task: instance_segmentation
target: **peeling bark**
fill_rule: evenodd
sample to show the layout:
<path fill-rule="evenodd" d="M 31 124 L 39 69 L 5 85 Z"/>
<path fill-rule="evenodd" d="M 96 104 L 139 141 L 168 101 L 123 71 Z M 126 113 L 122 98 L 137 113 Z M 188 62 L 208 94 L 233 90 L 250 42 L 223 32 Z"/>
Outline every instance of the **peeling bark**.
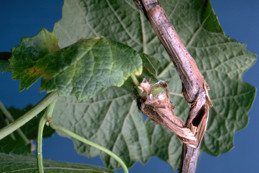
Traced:
<path fill-rule="evenodd" d="M 160 124 L 167 128 L 177 135 L 183 143 L 184 143 L 195 148 L 197 147 L 198 143 L 197 139 L 196 138 L 190 129 L 185 127 L 184 123 L 180 118 L 176 116 L 174 112 L 174 108 L 172 108 L 167 84 L 163 81 L 159 81 L 159 82 L 153 85 L 146 81 L 143 81 L 140 85 L 139 87 L 140 91 L 140 96 L 138 99 L 138 106 L 142 113 L 147 116 L 157 124 Z"/>
<path fill-rule="evenodd" d="M 179 75 L 182 82 L 182 90 L 185 100 L 192 105 L 191 106 L 189 114 L 185 124 L 182 126 L 176 123 L 178 118 L 171 109 L 167 107 L 163 104 L 169 105 L 170 100 L 161 100 L 157 98 L 151 102 L 149 96 L 146 101 L 142 101 L 142 105 L 139 107 L 141 111 L 157 123 L 159 123 L 171 130 L 182 140 L 183 144 L 182 160 L 180 170 L 183 173 L 194 173 L 196 169 L 196 166 L 199 153 L 200 144 L 205 132 L 209 115 L 209 109 L 212 105 L 208 93 L 209 87 L 199 70 L 194 60 L 185 47 L 167 16 L 157 0 L 134 0 L 137 5 L 147 18 L 169 55 Z M 196 140 L 192 140 L 194 135 Z M 165 107 L 160 108 L 162 104 Z M 188 128 L 191 132 L 189 134 Z M 161 103 L 163 101 L 166 103 Z"/>

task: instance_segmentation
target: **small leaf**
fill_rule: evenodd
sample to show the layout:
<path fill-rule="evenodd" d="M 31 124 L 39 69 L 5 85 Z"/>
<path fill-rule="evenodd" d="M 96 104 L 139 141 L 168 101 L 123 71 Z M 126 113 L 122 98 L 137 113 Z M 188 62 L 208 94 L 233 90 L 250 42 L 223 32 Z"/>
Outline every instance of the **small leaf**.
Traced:
<path fill-rule="evenodd" d="M 38 172 L 37 164 L 37 160 L 35 156 L 29 156 L 17 155 L 0 153 L 0 172 L 4 172 L 6 173 L 10 172 L 29 173 L 34 173 Z M 44 172 L 49 173 L 61 173 L 59 172 L 66 173 L 71 173 L 69 172 L 78 173 L 113 173 L 113 171 L 105 168 L 94 166 L 88 165 L 76 164 L 61 162 L 50 160 L 45 160 L 44 158 L 43 162 L 44 166 Z"/>
<path fill-rule="evenodd" d="M 140 55 L 130 47 L 104 38 L 96 37 L 89 39 L 82 39 L 72 45 L 71 45 L 60 50 L 55 49 L 51 49 L 46 45 L 57 42 L 54 33 L 49 33 L 44 29 L 36 36 L 32 38 L 27 38 L 23 39 L 21 44 L 15 47 L 12 51 L 11 63 L 9 67 L 13 72 L 13 79 L 21 79 L 20 89 L 29 88 L 38 78 L 42 77 L 41 90 L 46 90 L 47 92 L 58 91 L 59 95 L 64 96 L 75 94 L 79 100 L 92 97 L 94 95 L 99 91 L 102 91 L 111 86 L 116 86 L 120 87 L 131 74 L 138 75 L 142 74 L 142 61 Z"/>

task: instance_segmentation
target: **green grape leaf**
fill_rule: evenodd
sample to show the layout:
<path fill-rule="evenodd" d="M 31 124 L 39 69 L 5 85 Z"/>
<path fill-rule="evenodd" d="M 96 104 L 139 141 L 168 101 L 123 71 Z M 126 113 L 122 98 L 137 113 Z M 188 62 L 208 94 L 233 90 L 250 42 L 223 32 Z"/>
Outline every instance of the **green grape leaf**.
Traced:
<path fill-rule="evenodd" d="M 227 152 L 233 148 L 233 141 L 234 133 L 247 125 L 248 121 L 248 113 L 254 100 L 256 91 L 254 87 L 242 81 L 242 74 L 256 62 L 256 55 L 246 50 L 246 46 L 229 37 L 225 36 L 223 31 L 212 8 L 210 0 L 159 0 L 162 6 L 171 20 L 180 37 L 190 53 L 194 58 L 198 67 L 205 78 L 211 89 L 209 93 L 214 107 L 211 108 L 207 131 L 202 142 L 201 150 L 209 153 L 215 155 Z M 64 47 L 76 42 L 82 38 L 87 38 L 97 36 L 103 36 L 128 45 L 132 47 L 136 50 L 152 56 L 161 61 L 161 68 L 154 66 L 158 72 L 158 78 L 168 82 L 172 102 L 176 107 L 176 114 L 185 121 L 189 111 L 189 106 L 184 99 L 182 95 L 181 82 L 172 62 L 143 14 L 137 8 L 133 1 L 109 0 L 102 1 L 86 0 L 75 1 L 71 0 L 65 0 L 63 8 L 63 17 L 59 22 L 55 24 L 54 31 L 59 39 L 59 46 Z M 58 123 L 86 137 L 95 138 L 95 141 L 113 150 L 117 154 L 125 159 L 128 166 L 145 155 L 145 161 L 150 157 L 155 155 L 166 161 L 175 169 L 179 166 L 182 145 L 175 135 L 159 125 L 155 125 L 149 120 L 145 122 L 145 127 L 141 127 L 148 135 L 145 140 L 149 141 L 150 146 L 143 145 L 147 153 L 139 152 L 132 153 L 124 152 L 122 154 L 118 148 L 129 148 L 125 151 L 140 145 L 139 140 L 133 141 L 124 137 L 122 142 L 111 144 L 115 141 L 109 142 L 107 137 L 113 135 L 114 131 L 104 131 L 103 127 L 110 129 L 119 123 L 124 127 L 127 123 L 125 118 L 134 112 L 138 117 L 136 104 L 133 104 L 128 110 L 128 114 L 120 113 L 125 110 L 120 106 L 111 101 L 123 99 L 122 95 L 115 95 L 121 92 L 121 88 L 114 88 L 105 92 L 107 96 L 97 95 L 98 101 L 90 107 L 88 105 L 91 100 L 83 102 L 77 102 L 72 98 L 68 98 L 64 103 L 61 99 L 59 103 L 65 107 L 60 106 L 56 109 L 57 113 L 63 109 L 63 119 L 57 119 Z M 81 154 L 85 154 L 90 150 L 81 143 L 75 142 L 76 149 Z M 137 140 L 139 136 L 138 126 L 134 126 L 130 130 Z M 123 116 L 117 117 L 115 121 L 109 114 L 120 114 Z M 113 163 L 108 162 L 104 158 L 104 162 L 109 166 L 114 167 Z M 86 106 L 79 111 L 75 111 L 77 106 Z M 72 101 L 73 109 L 65 109 Z M 92 135 L 87 134 L 92 130 L 100 129 L 101 134 L 95 131 L 91 131 Z M 122 103 L 127 105 L 132 103 L 132 99 Z M 119 132 L 120 128 L 115 128 L 116 133 L 121 134 L 123 130 Z M 81 128 L 77 129 L 78 122 L 82 123 Z M 81 119 L 79 114 L 84 114 L 85 118 Z M 99 118 L 95 119 L 95 116 L 100 117 L 102 124 L 100 125 Z M 142 123 L 145 121 L 140 118 L 138 123 Z M 126 160 L 124 156 L 130 155 Z M 98 112 L 101 107 L 103 112 Z M 119 140 L 122 135 L 118 135 Z M 93 118 L 87 119 L 88 116 Z"/>
<path fill-rule="evenodd" d="M 45 112 L 41 112 L 37 117 L 35 117 L 30 121 L 20 128 L 20 129 L 29 141 L 30 143 L 26 143 L 25 141 L 20 134 L 16 131 L 14 132 L 10 135 L 4 138 L 0 141 L 0 152 L 10 154 L 8 153 L 17 154 L 31 154 L 34 149 L 35 151 L 35 144 L 32 144 L 30 141 L 35 140 L 37 137 L 38 124 L 39 120 L 43 114 Z M 8 110 L 14 119 L 15 120 L 17 119 L 32 108 L 32 106 L 30 105 L 21 110 L 12 107 L 8 109 Z M 0 128 L 6 127 L 7 123 L 7 122 L 11 123 L 2 112 L 1 110 L 0 112 Z M 55 132 L 55 131 L 51 128 L 47 126 L 44 129 L 43 136 L 44 138 L 49 137 Z"/>
<path fill-rule="evenodd" d="M 42 29 L 35 37 L 31 37 L 23 38 L 20 44 L 13 48 L 12 49 L 12 55 L 9 61 L 10 61 L 9 69 L 12 71 L 12 78 L 15 79 L 21 79 L 20 87 L 20 91 L 31 86 L 37 79 L 43 75 L 48 76 L 48 74 L 44 73 L 43 69 L 36 69 L 32 67 L 36 64 L 37 60 L 43 57 L 59 50 L 58 44 L 58 40 L 57 40 L 55 35 L 54 32 L 50 33 L 45 29 Z"/>
<path fill-rule="evenodd" d="M 35 156 L 24 156 L 20 155 L 8 154 L 0 153 L 0 172 L 3 172 L 7 173 L 11 172 L 28 173 L 37 173 L 38 171 L 37 164 L 37 160 Z M 88 165 L 76 164 L 61 162 L 50 160 L 43 159 L 44 168 L 44 172 L 49 173 L 61 173 L 59 172 L 66 173 L 71 173 L 69 172 L 78 173 L 113 173 L 113 171 L 106 168 Z"/>
<path fill-rule="evenodd" d="M 9 67 L 13 72 L 13 79 L 21 79 L 20 89 L 28 88 L 40 77 L 42 77 L 41 90 L 46 90 L 47 92 L 58 91 L 59 96 L 68 96 L 72 94 L 75 94 L 79 100 L 92 97 L 94 95 L 99 91 L 102 91 L 111 86 L 121 86 L 124 82 L 131 74 L 138 75 L 142 74 L 142 63 L 141 56 L 134 50 L 128 46 L 104 38 L 96 37 L 89 39 L 82 39 L 71 45 L 62 49 L 55 51 L 49 48 L 48 42 L 50 43 L 58 43 L 54 33 L 50 33 L 44 29 L 39 32 L 37 36 L 30 38 L 26 38 L 22 40 L 21 44 L 13 48 Z"/>
<path fill-rule="evenodd" d="M 136 108 L 136 103 L 130 93 L 126 89 L 111 87 L 104 92 L 98 94 L 91 99 L 82 101 L 78 101 L 75 97 L 59 97 L 54 110 L 53 117 L 53 121 L 55 124 L 59 124 L 80 135 L 103 146 L 119 155 L 129 167 L 137 161 L 146 162 L 150 156 L 149 151 L 149 142 L 145 126 L 142 115 Z M 74 140 L 75 147 L 78 152 L 91 158 L 99 154 L 107 167 L 118 168 L 120 165 L 115 160 L 96 149 L 88 146 L 78 141 Z"/>
<path fill-rule="evenodd" d="M 155 77 L 153 78 L 157 78 L 158 73 L 158 69 L 161 65 L 160 61 L 159 61 L 151 56 L 150 56 L 146 54 L 142 53 L 141 56 L 142 58 L 144 71 L 146 72 L 146 76 L 149 75 Z"/>

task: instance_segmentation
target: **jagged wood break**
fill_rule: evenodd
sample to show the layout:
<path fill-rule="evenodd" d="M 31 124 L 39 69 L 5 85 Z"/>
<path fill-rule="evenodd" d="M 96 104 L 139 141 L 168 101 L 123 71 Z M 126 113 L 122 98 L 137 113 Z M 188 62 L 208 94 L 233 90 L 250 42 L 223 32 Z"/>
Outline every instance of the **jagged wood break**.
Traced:
<path fill-rule="evenodd" d="M 153 100 L 151 104 L 149 98 L 141 103 L 143 104 L 139 106 L 142 112 L 144 113 L 157 123 L 159 123 L 165 126 L 175 133 L 174 127 L 176 126 L 183 131 L 187 131 L 186 128 L 189 129 L 197 141 L 191 140 L 192 136 L 187 137 L 180 136 L 178 132 L 176 135 L 183 141 L 182 164 L 181 162 L 180 172 L 185 173 L 195 173 L 198 156 L 201 141 L 205 133 L 209 114 L 209 109 L 212 105 L 208 93 L 209 87 L 199 70 L 194 60 L 185 47 L 167 16 L 157 0 L 134 0 L 137 5 L 147 18 L 169 55 L 179 75 L 182 82 L 182 92 L 187 102 L 191 104 L 190 111 L 186 123 L 181 128 L 181 123 L 177 125 L 173 122 L 178 122 L 178 118 L 173 113 L 166 115 L 159 113 L 162 100 L 158 101 Z M 140 88 L 142 88 L 140 84 Z"/>
<path fill-rule="evenodd" d="M 138 102 L 138 106 L 142 113 L 147 116 L 157 124 L 160 124 L 167 128 L 177 135 L 183 143 L 184 143 L 195 148 L 197 147 L 198 143 L 197 139 L 189 128 L 186 128 L 184 123 L 180 118 L 175 115 L 174 110 L 176 108 L 172 108 L 170 99 L 169 94 L 167 83 L 163 81 L 160 81 L 154 84 L 151 84 L 147 81 L 145 80 L 139 85 L 138 90 L 139 95 Z"/>

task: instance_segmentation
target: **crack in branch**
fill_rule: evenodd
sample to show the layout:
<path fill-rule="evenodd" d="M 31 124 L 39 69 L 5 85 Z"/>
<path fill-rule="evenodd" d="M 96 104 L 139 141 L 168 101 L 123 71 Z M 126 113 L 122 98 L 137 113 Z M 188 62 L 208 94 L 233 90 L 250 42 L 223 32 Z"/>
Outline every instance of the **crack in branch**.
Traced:
<path fill-rule="evenodd" d="M 174 114 L 174 108 L 171 108 L 171 103 L 169 98 L 169 94 L 166 82 L 159 84 L 161 84 L 160 88 L 166 88 L 166 94 L 162 92 L 155 96 L 152 92 L 157 89 L 152 88 L 153 86 L 148 87 L 148 84 L 142 82 L 139 87 L 140 91 L 140 98 L 138 101 L 139 109 L 152 120 L 166 127 L 177 135 L 181 140 L 184 143 L 183 148 L 180 172 L 183 173 L 195 173 L 200 144 L 205 132 L 209 115 L 209 107 L 213 107 L 208 94 L 209 87 L 199 70 L 194 60 L 187 50 L 186 47 L 188 48 L 201 30 L 212 12 L 210 11 L 199 27 L 192 36 L 185 47 L 175 30 L 169 19 L 160 5 L 157 0 L 134 0 L 137 5 L 147 18 L 149 20 L 152 27 L 168 53 L 173 62 L 169 63 L 163 71 L 157 76 L 162 76 L 171 66 L 171 64 L 174 64 L 182 82 L 183 88 L 183 95 L 187 102 L 191 104 L 191 107 L 188 118 L 185 124 Z"/>

